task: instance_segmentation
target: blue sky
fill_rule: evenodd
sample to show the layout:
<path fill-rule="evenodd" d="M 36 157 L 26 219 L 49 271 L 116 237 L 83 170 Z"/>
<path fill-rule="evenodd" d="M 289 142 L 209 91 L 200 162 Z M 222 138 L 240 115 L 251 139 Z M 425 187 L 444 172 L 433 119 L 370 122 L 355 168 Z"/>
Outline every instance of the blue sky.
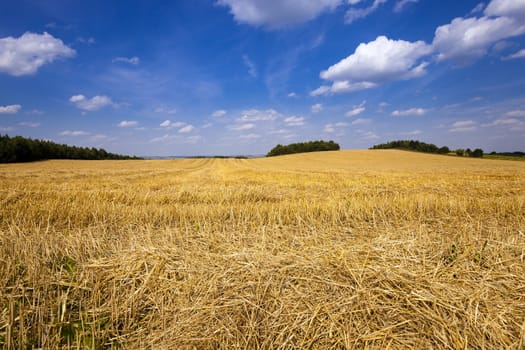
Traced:
<path fill-rule="evenodd" d="M 52 140 L 61 143 L 99 147 L 118 153 L 141 155 L 160 155 L 264 154 L 275 145 L 316 139 L 335 140 L 345 149 L 366 148 L 378 143 L 396 139 L 416 139 L 456 148 L 482 148 L 486 151 L 525 151 L 525 0 L 442 0 L 189 0 L 181 1 L 129 0 L 99 1 L 41 0 L 6 0 L 0 6 L 0 133 Z"/>

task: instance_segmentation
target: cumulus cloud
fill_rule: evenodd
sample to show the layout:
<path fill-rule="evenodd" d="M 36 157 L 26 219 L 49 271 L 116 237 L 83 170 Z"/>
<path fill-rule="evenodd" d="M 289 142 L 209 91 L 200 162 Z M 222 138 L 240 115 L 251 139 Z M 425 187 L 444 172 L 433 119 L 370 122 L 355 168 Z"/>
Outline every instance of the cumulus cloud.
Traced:
<path fill-rule="evenodd" d="M 169 120 L 166 120 L 160 124 L 161 127 L 166 128 L 178 128 L 186 125 L 186 123 L 177 121 L 174 122 Z"/>
<path fill-rule="evenodd" d="M 135 56 L 133 57 L 116 57 L 111 61 L 114 63 L 119 63 L 117 62 L 125 63 L 133 65 L 138 65 L 140 62 L 140 58 Z"/>
<path fill-rule="evenodd" d="M 425 56 L 432 52 L 432 47 L 422 41 L 412 42 L 401 40 L 393 40 L 383 36 L 379 36 L 372 42 L 360 44 L 353 54 L 328 68 L 320 74 L 322 79 L 333 81 L 332 86 L 322 86 L 310 93 L 314 96 L 334 93 L 349 92 L 372 88 L 381 83 L 397 80 L 404 80 L 419 77 L 425 74 L 428 63 L 420 60 Z"/>
<path fill-rule="evenodd" d="M 433 45 L 434 49 L 438 52 L 437 61 L 452 60 L 461 64 L 469 63 L 485 55 L 490 47 L 499 41 L 508 38 L 521 35 L 525 33 L 525 24 L 513 18 L 507 17 L 482 17 L 478 18 L 456 18 L 449 24 L 441 26 L 436 29 Z"/>
<path fill-rule="evenodd" d="M 215 118 L 220 118 L 224 116 L 225 114 L 226 116 L 227 111 L 225 110 L 217 110 L 215 111 L 210 115 Z"/>
<path fill-rule="evenodd" d="M 428 111 L 427 109 L 419 108 L 410 108 L 412 109 L 402 110 L 397 110 L 393 111 L 391 115 L 394 116 L 421 116 L 425 115 Z"/>
<path fill-rule="evenodd" d="M 86 96 L 79 94 L 81 95 L 76 95 L 72 96 L 69 100 L 71 102 L 79 109 L 90 111 L 95 111 L 107 106 L 114 106 L 114 104 L 110 98 L 104 95 L 100 96 L 97 95 L 90 99 L 85 97 Z"/>
<path fill-rule="evenodd" d="M 138 126 L 138 122 L 137 121 L 133 121 L 123 120 L 118 125 L 118 126 L 123 128 L 132 127 Z"/>
<path fill-rule="evenodd" d="M 364 107 L 367 101 L 363 101 L 360 105 L 354 106 L 352 110 L 348 111 L 345 115 L 348 117 L 353 117 L 358 115 L 364 112 L 367 109 Z"/>
<path fill-rule="evenodd" d="M 77 130 L 77 131 L 66 130 L 62 132 L 61 131 L 60 135 L 65 136 L 84 136 L 89 135 L 89 133 L 84 131 Z"/>
<path fill-rule="evenodd" d="M 387 2 L 387 0 L 374 0 L 373 4 L 368 7 L 362 8 L 352 8 L 347 11 L 345 15 L 345 21 L 348 25 L 359 19 L 366 17 L 378 9 L 380 5 Z M 361 1 L 351 1 L 350 4 L 356 4 Z"/>
<path fill-rule="evenodd" d="M 252 129 L 255 128 L 255 124 L 251 123 L 244 123 L 246 124 L 242 124 L 230 126 L 230 129 L 235 131 L 239 131 Z"/>
<path fill-rule="evenodd" d="M 311 112 L 314 113 L 318 113 L 323 110 L 323 108 L 322 104 L 318 103 L 319 104 L 315 104 L 311 106 Z"/>
<path fill-rule="evenodd" d="M 36 73 L 39 68 L 46 64 L 51 63 L 60 58 L 67 58 L 75 56 L 76 52 L 65 44 L 60 40 L 45 32 L 41 34 L 27 32 L 18 38 L 8 37 L 0 38 L 0 71 L 15 76 L 30 75 Z"/>
<path fill-rule="evenodd" d="M 284 119 L 284 122 L 289 126 L 300 126 L 304 125 L 304 117 L 292 116 Z"/>
<path fill-rule="evenodd" d="M 218 0 L 218 4 L 229 7 L 231 13 L 237 22 L 249 24 L 249 25 L 266 27 L 272 29 L 281 28 L 308 21 L 316 17 L 325 12 L 332 11 L 341 4 L 343 0 L 318 0 L 314 1 L 308 0 Z"/>
<path fill-rule="evenodd" d="M 0 114 L 15 114 L 19 112 L 21 110 L 22 106 L 18 104 L 14 104 L 16 105 L 12 105 L 0 106 Z"/>
<path fill-rule="evenodd" d="M 401 40 L 391 40 L 384 36 L 379 36 L 373 41 L 366 44 L 363 43 L 358 46 L 354 53 L 321 73 L 321 77 L 326 80 L 339 81 L 364 82 L 380 83 L 386 81 L 415 78 L 425 74 L 425 68 L 427 64 L 426 62 L 419 63 L 419 60 L 431 52 L 431 47 L 422 41 L 418 41 L 413 43 Z"/>
<path fill-rule="evenodd" d="M 179 133 L 187 133 L 191 132 L 196 128 L 192 125 L 187 125 L 178 130 Z"/>
<path fill-rule="evenodd" d="M 248 122 L 267 121 L 271 121 L 277 119 L 280 115 L 276 110 L 272 109 L 265 110 L 249 109 L 251 110 L 246 110 L 242 112 L 242 116 L 236 120 L 242 122 Z"/>
<path fill-rule="evenodd" d="M 471 120 L 466 120 L 464 121 L 458 121 L 452 124 L 450 129 L 448 130 L 451 132 L 468 132 L 477 129 L 476 122 L 475 122 Z"/>
<path fill-rule="evenodd" d="M 490 16 L 502 16 L 520 18 L 525 18 L 525 0 L 492 0 L 484 11 L 485 15 Z"/>
<path fill-rule="evenodd" d="M 397 13 L 402 12 L 405 7 L 411 3 L 416 3 L 420 1 L 418 0 L 399 0 L 394 7 L 393 11 Z"/>

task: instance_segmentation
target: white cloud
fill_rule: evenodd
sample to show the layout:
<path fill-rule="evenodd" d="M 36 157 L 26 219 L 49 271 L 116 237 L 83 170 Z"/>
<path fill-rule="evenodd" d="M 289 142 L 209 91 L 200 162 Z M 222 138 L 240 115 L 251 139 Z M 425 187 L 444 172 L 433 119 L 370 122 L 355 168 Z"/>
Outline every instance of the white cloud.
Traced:
<path fill-rule="evenodd" d="M 287 96 L 290 98 L 294 98 L 299 96 L 295 93 L 295 92 L 290 92 Z"/>
<path fill-rule="evenodd" d="M 230 126 L 231 131 L 232 130 L 239 131 L 243 130 L 247 130 L 255 128 L 255 124 L 251 123 L 245 123 L 247 124 L 242 124 Z"/>
<path fill-rule="evenodd" d="M 351 125 L 355 126 L 356 125 L 361 125 L 370 124 L 372 120 L 363 118 L 358 118 L 351 122 Z"/>
<path fill-rule="evenodd" d="M 271 121 L 276 119 L 281 115 L 277 111 L 273 109 L 263 110 L 252 109 L 250 110 L 246 110 L 242 112 L 242 117 L 238 118 L 237 121 L 242 122 L 248 122 L 267 121 Z"/>
<path fill-rule="evenodd" d="M 473 131 L 477 129 L 477 123 L 471 120 L 466 120 L 464 121 L 458 121 L 452 124 L 451 128 L 448 130 L 451 132 L 466 132 Z"/>
<path fill-rule="evenodd" d="M 243 55 L 242 57 L 244 65 L 247 67 L 249 75 L 253 78 L 257 78 L 257 69 L 255 65 L 247 55 Z"/>
<path fill-rule="evenodd" d="M 304 117 L 292 116 L 284 119 L 284 122 L 289 126 L 300 126 L 304 125 Z"/>
<path fill-rule="evenodd" d="M 101 96 L 94 96 L 93 98 L 89 99 L 84 96 L 85 95 L 74 95 L 68 100 L 73 103 L 77 108 L 88 111 L 95 111 L 107 106 L 116 106 L 109 97 L 103 95 Z"/>
<path fill-rule="evenodd" d="M 525 58 L 525 49 L 523 49 L 511 55 L 506 57 L 505 59 L 514 59 Z"/>
<path fill-rule="evenodd" d="M 239 136 L 239 138 L 247 140 L 252 140 L 260 138 L 261 136 L 257 134 L 251 133 L 252 134 L 248 134 Z"/>
<path fill-rule="evenodd" d="M 314 96 L 354 91 L 372 88 L 381 83 L 397 80 L 404 80 L 419 77 L 426 73 L 427 62 L 421 62 L 421 58 L 431 53 L 432 47 L 422 41 L 410 42 L 399 40 L 391 40 L 384 36 L 379 36 L 372 42 L 360 44 L 353 54 L 320 73 L 321 78 L 333 81 L 332 86 L 322 86 L 310 94 Z"/>
<path fill-rule="evenodd" d="M 521 131 L 525 130 L 525 122 L 522 120 L 510 117 L 506 118 L 502 118 L 498 119 L 491 123 L 481 125 L 484 127 L 495 127 L 493 126 L 501 127 L 505 127 L 509 129 L 511 131 Z"/>
<path fill-rule="evenodd" d="M 34 74 L 42 66 L 54 62 L 56 59 L 73 57 L 77 52 L 67 46 L 60 40 L 45 32 L 41 34 L 27 32 L 18 38 L 8 37 L 4 38 L 0 38 L 0 71 L 15 76 L 20 76 Z"/>
<path fill-rule="evenodd" d="M 363 138 L 366 139 L 372 140 L 375 139 L 379 139 L 380 137 L 376 134 L 374 132 L 368 131 L 370 132 L 366 132 L 363 134 Z"/>
<path fill-rule="evenodd" d="M 76 40 L 81 43 L 93 44 L 97 41 L 92 37 L 87 38 L 81 37 L 77 37 Z"/>
<path fill-rule="evenodd" d="M 334 133 L 336 130 L 333 124 L 326 124 L 324 127 L 323 132 L 326 133 Z"/>
<path fill-rule="evenodd" d="M 27 114 L 36 115 L 42 115 L 46 112 L 36 109 L 34 109 L 28 112 L 27 113 Z"/>
<path fill-rule="evenodd" d="M 311 112 L 314 113 L 318 113 L 323 110 L 323 108 L 322 104 L 318 103 L 319 104 L 315 104 L 311 106 Z"/>
<path fill-rule="evenodd" d="M 224 117 L 222 116 L 226 115 L 227 111 L 225 110 L 218 110 L 214 111 L 211 115 L 212 117 L 217 118 Z"/>
<path fill-rule="evenodd" d="M 178 112 L 177 111 L 175 108 L 169 108 L 159 107 L 155 109 L 154 112 L 157 113 L 165 114 L 174 115 Z"/>
<path fill-rule="evenodd" d="M 178 128 L 186 125 L 186 123 L 177 121 L 174 122 L 169 120 L 166 120 L 160 124 L 161 127 L 166 128 Z"/>
<path fill-rule="evenodd" d="M 425 115 L 428 111 L 427 109 L 419 108 L 410 108 L 412 109 L 402 110 L 396 110 L 390 115 L 395 116 L 421 116 Z"/>
<path fill-rule="evenodd" d="M 120 127 L 126 128 L 127 127 L 133 127 L 138 125 L 138 123 L 137 121 L 133 121 L 123 120 L 117 125 Z"/>
<path fill-rule="evenodd" d="M 12 127 L 0 127 L 0 132 L 9 132 L 14 130 L 14 128 Z"/>
<path fill-rule="evenodd" d="M 438 61 L 448 60 L 452 60 L 462 64 L 469 63 L 485 55 L 490 47 L 500 40 L 520 35 L 525 33 L 525 24 L 520 22 L 513 18 L 507 17 L 483 17 L 479 18 L 456 18 L 449 24 L 441 26 L 436 29 L 433 46 L 438 53 L 437 57 Z"/>
<path fill-rule="evenodd" d="M 140 58 L 135 56 L 133 57 L 115 57 L 112 61 L 113 63 L 118 62 L 127 63 L 133 65 L 138 65 L 140 62 Z"/>
<path fill-rule="evenodd" d="M 42 123 L 32 122 L 20 122 L 19 124 L 20 126 L 24 126 L 28 127 L 35 128 L 39 127 L 41 124 Z"/>
<path fill-rule="evenodd" d="M 525 18 L 525 0 L 492 0 L 489 4 L 485 10 L 485 15 L 490 16 L 502 16 L 520 18 Z"/>
<path fill-rule="evenodd" d="M 485 8 L 485 3 L 479 3 L 471 10 L 470 14 L 482 13 Z"/>
<path fill-rule="evenodd" d="M 281 28 L 308 21 L 316 17 L 325 12 L 332 11 L 341 4 L 343 0 L 318 0 L 314 1 L 310 0 L 218 0 L 218 5 L 228 6 L 236 21 L 240 23 L 244 23 L 256 26 L 262 26 L 272 29 Z"/>
<path fill-rule="evenodd" d="M 508 112 L 504 114 L 507 116 L 512 117 L 525 117 L 525 110 L 515 110 L 511 111 Z"/>
<path fill-rule="evenodd" d="M 15 114 L 19 112 L 22 107 L 21 105 L 17 104 L 16 105 L 12 105 L 0 106 L 0 114 Z"/>
<path fill-rule="evenodd" d="M 358 46 L 354 53 L 321 73 L 321 77 L 326 80 L 339 81 L 364 82 L 379 83 L 387 81 L 413 78 L 421 76 L 425 73 L 426 62 L 418 63 L 419 59 L 431 52 L 431 47 L 422 41 L 418 41 L 413 43 L 401 40 L 391 40 L 384 36 L 379 36 L 373 41 L 366 44 L 362 43 Z"/>
<path fill-rule="evenodd" d="M 420 130 L 414 130 L 412 131 L 407 132 L 401 134 L 403 135 L 410 136 L 414 136 L 422 134 L 422 131 Z"/>
<path fill-rule="evenodd" d="M 89 133 L 84 131 L 76 131 L 66 130 L 62 132 L 61 131 L 60 135 L 65 136 L 82 136 L 89 135 Z"/>
<path fill-rule="evenodd" d="M 393 11 L 397 13 L 402 12 L 405 6 L 410 4 L 411 3 L 416 3 L 420 1 L 418 0 L 399 0 L 394 7 Z"/>
<path fill-rule="evenodd" d="M 371 6 L 364 8 L 352 8 L 347 11 L 345 15 L 345 21 L 348 25 L 359 19 L 367 17 L 369 15 L 378 9 L 380 5 L 387 2 L 387 0 L 374 0 L 373 4 Z M 350 4 L 356 4 L 360 2 L 361 1 L 351 1 Z"/>
<path fill-rule="evenodd" d="M 348 117 L 353 117 L 358 115 L 364 112 L 367 109 L 364 107 L 367 101 L 363 101 L 360 105 L 354 106 L 352 110 L 348 111 L 345 115 Z"/>
<path fill-rule="evenodd" d="M 377 84 L 369 82 L 350 83 L 349 81 L 336 81 L 330 86 L 324 85 L 310 92 L 311 97 L 312 96 L 329 95 L 341 93 L 350 93 L 362 90 L 369 89 L 373 88 L 377 86 Z"/>
<path fill-rule="evenodd" d="M 334 124 L 336 125 L 334 126 L 341 127 L 346 127 L 350 125 L 351 124 L 349 124 L 345 122 L 338 122 Z"/>
<path fill-rule="evenodd" d="M 194 130 L 196 128 L 192 125 L 187 125 L 178 130 L 179 133 L 188 133 Z"/>
<path fill-rule="evenodd" d="M 95 134 L 97 135 L 93 135 L 90 139 L 93 141 L 100 141 L 109 139 L 110 138 L 106 135 L 102 134 Z"/>

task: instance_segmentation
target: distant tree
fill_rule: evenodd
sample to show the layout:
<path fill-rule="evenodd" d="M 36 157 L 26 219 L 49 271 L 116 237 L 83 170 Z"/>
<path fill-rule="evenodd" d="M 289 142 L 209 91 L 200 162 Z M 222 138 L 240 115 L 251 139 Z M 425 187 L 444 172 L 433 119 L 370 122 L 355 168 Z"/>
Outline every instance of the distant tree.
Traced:
<path fill-rule="evenodd" d="M 451 150 L 446 146 L 440 148 L 436 145 L 423 142 L 415 140 L 398 140 L 382 144 L 375 145 L 370 149 L 396 149 L 409 150 L 413 151 L 431 153 L 448 154 Z"/>
<path fill-rule="evenodd" d="M 465 152 L 465 150 L 463 149 L 456 149 L 455 152 L 457 156 L 464 156 Z"/>
<path fill-rule="evenodd" d="M 473 152 L 472 150 L 471 157 L 477 157 L 475 158 L 483 157 L 484 152 L 483 151 L 482 149 L 478 148 L 476 148 Z"/>
<path fill-rule="evenodd" d="M 472 153 L 471 149 L 469 148 L 468 147 L 465 151 L 465 156 L 466 156 L 470 157 Z"/>
<path fill-rule="evenodd" d="M 267 155 L 267 157 L 289 154 L 309 152 L 330 151 L 339 150 L 340 148 L 339 144 L 338 144 L 333 141 L 327 141 L 320 140 L 318 141 L 312 141 L 300 143 L 295 143 L 287 145 L 283 145 L 279 144 L 274 147 Z"/>

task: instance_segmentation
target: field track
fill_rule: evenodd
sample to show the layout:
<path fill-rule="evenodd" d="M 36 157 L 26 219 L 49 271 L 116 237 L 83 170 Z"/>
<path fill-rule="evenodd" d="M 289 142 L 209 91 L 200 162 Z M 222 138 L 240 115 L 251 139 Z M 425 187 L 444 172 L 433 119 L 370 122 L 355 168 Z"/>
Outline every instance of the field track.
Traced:
<path fill-rule="evenodd" d="M 525 162 L 462 158 L 388 150 L 326 152 L 257 159 L 195 159 L 127 161 L 50 161 L 0 166 L 0 349 L 55 349 L 113 348 L 132 349 L 430 349 L 525 349 Z"/>

